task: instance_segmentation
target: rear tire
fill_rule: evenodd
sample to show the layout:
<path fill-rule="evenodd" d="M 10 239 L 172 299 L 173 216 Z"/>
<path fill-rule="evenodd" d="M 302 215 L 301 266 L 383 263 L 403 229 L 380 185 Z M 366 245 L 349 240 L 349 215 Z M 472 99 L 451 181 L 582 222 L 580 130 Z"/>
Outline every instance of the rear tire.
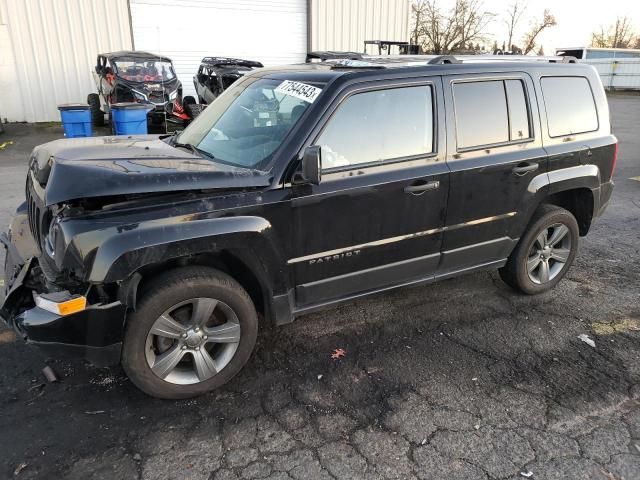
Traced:
<path fill-rule="evenodd" d="M 183 108 L 185 108 L 185 112 L 190 118 L 192 120 L 202 113 L 202 112 L 206 107 L 205 105 L 197 104 L 188 104 Z"/>
<path fill-rule="evenodd" d="M 531 221 L 528 228 L 509 258 L 506 265 L 498 271 L 503 281 L 513 288 L 523 293 L 530 295 L 542 293 L 552 289 L 562 279 L 573 262 L 577 251 L 579 240 L 579 229 L 575 217 L 568 211 L 560 207 L 552 205 L 542 205 L 538 210 Z"/>
<path fill-rule="evenodd" d="M 112 111 L 110 109 L 108 116 L 108 126 L 112 135 L 116 135 L 115 126 L 113 119 Z"/>
<path fill-rule="evenodd" d="M 195 266 L 176 269 L 158 277 L 142 288 L 141 298 L 136 310 L 128 319 L 123 346 L 122 361 L 123 368 L 133 383 L 144 392 L 154 397 L 166 399 L 180 399 L 198 396 L 224 385 L 238 373 L 250 358 L 257 338 L 258 320 L 254 306 L 247 292 L 231 277 L 215 269 Z"/>
<path fill-rule="evenodd" d="M 196 101 L 194 97 L 189 95 L 184 97 L 182 103 L 183 108 L 184 108 L 188 105 L 191 105 L 196 104 Z"/>
<path fill-rule="evenodd" d="M 94 126 L 104 126 L 105 121 L 104 118 L 104 113 L 101 109 L 101 104 L 99 95 L 95 93 L 90 93 L 87 98 L 87 104 L 89 105 L 92 118 L 92 122 Z"/>

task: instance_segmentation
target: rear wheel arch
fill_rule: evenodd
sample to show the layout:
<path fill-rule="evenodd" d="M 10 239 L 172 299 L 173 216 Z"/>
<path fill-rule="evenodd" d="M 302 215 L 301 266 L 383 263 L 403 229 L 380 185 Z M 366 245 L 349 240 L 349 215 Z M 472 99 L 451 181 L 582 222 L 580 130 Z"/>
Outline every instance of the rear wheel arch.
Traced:
<path fill-rule="evenodd" d="M 594 213 L 594 198 L 593 191 L 587 187 L 582 187 L 551 193 L 542 200 L 541 205 L 554 205 L 563 208 L 571 213 L 575 218 L 578 224 L 580 236 L 585 236 L 589 231 L 592 221 Z"/>
<path fill-rule="evenodd" d="M 516 290 L 529 295 L 541 293 L 553 288 L 564 276 L 574 260 L 578 246 L 579 226 L 573 214 L 564 208 L 553 204 L 544 203 L 538 206 L 517 245 L 510 255 L 505 265 L 499 271 L 502 280 Z M 546 273 L 540 272 L 536 275 L 536 269 L 543 267 Z"/>

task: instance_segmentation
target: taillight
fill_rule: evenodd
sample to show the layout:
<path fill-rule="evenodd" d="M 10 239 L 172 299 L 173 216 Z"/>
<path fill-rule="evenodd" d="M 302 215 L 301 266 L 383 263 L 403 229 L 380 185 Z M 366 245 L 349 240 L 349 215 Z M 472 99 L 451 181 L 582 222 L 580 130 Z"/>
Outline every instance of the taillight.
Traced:
<path fill-rule="evenodd" d="M 612 165 L 610 178 L 612 178 L 614 173 L 617 161 L 618 153 L 618 143 L 615 143 L 614 145 L 614 149 L 613 160 Z"/>

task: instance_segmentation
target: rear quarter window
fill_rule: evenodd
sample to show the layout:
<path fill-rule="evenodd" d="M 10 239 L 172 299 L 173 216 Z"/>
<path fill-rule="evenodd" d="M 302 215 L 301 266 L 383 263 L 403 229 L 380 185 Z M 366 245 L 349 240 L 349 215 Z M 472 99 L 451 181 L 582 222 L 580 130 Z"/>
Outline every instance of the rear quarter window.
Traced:
<path fill-rule="evenodd" d="M 597 111 L 592 91 L 587 78 L 583 77 L 542 77 L 541 84 L 547 117 L 549 137 L 558 137 L 595 131 L 599 128 Z"/>

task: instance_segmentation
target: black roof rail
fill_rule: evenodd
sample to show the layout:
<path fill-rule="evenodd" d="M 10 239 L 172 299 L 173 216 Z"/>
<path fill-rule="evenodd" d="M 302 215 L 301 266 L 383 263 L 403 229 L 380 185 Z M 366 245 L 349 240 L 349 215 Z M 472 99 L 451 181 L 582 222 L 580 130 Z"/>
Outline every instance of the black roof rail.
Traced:
<path fill-rule="evenodd" d="M 308 52 L 306 56 L 306 63 L 310 63 L 314 60 L 326 61 L 327 60 L 344 59 L 357 60 L 362 58 L 362 54 L 357 52 L 343 51 L 315 51 L 311 52 Z"/>
<path fill-rule="evenodd" d="M 427 64 L 433 65 L 448 64 L 456 64 L 463 63 L 453 55 L 441 55 L 433 58 L 428 61 Z"/>

